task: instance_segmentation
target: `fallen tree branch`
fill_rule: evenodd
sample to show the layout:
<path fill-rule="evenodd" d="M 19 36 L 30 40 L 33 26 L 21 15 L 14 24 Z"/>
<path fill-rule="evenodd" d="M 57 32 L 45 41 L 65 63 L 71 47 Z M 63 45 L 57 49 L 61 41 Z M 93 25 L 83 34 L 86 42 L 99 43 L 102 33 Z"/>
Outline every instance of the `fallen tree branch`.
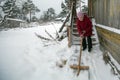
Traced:
<path fill-rule="evenodd" d="M 51 37 L 55 42 L 59 44 L 57 40 L 49 33 L 48 32 L 46 29 L 45 31 L 49 37 Z"/>
<path fill-rule="evenodd" d="M 64 22 L 63 23 L 63 24 L 60 29 L 59 32 L 60 33 L 63 29 L 67 21 L 70 16 L 70 13 L 69 13 L 66 18 Z"/>
<path fill-rule="evenodd" d="M 45 32 L 46 32 L 48 36 L 54 40 L 55 40 L 53 36 L 49 33 L 48 32 L 46 29 Z"/>
<path fill-rule="evenodd" d="M 120 76 L 120 72 L 116 66 L 112 61 L 108 53 L 106 52 L 108 51 L 106 51 L 103 56 L 103 58 L 106 64 L 107 64 L 108 62 L 111 67 L 114 74 L 117 75 L 119 74 Z M 120 78 L 120 77 L 119 76 L 119 78 Z"/>
<path fill-rule="evenodd" d="M 36 36 L 40 38 L 48 41 L 53 41 L 51 39 L 43 37 L 44 36 L 38 35 L 36 32 L 35 34 Z"/>
<path fill-rule="evenodd" d="M 56 36 L 58 37 L 55 38 L 59 38 L 59 34 L 55 27 L 54 23 L 51 23 L 53 26 L 56 32 Z"/>
<path fill-rule="evenodd" d="M 58 39 L 58 41 L 60 41 L 67 37 L 67 30 L 66 30 L 62 32 Z"/>

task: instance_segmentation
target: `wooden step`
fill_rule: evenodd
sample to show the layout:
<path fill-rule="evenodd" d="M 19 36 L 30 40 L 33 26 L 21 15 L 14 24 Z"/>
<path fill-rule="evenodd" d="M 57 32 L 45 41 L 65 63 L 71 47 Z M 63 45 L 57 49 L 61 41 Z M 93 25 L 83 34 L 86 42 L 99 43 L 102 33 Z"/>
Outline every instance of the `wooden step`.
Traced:
<path fill-rule="evenodd" d="M 78 41 L 79 40 L 80 42 L 80 37 L 73 37 L 73 41 L 76 41 L 74 40 Z M 92 40 L 92 42 L 97 41 L 96 38 L 91 38 Z"/>
<path fill-rule="evenodd" d="M 73 30 L 77 30 L 77 27 L 75 26 L 71 29 Z"/>
<path fill-rule="evenodd" d="M 81 41 L 77 39 L 75 39 L 74 38 L 73 43 L 79 43 Z M 92 43 L 99 43 L 96 41 L 92 41 Z"/>
<path fill-rule="evenodd" d="M 77 29 L 73 29 L 73 32 L 78 32 L 78 30 Z"/>
<path fill-rule="evenodd" d="M 73 42 L 72 45 L 81 45 L 80 42 Z M 92 45 L 94 45 L 98 44 L 98 42 L 92 42 Z"/>
<path fill-rule="evenodd" d="M 73 37 L 72 42 L 74 44 L 79 44 L 80 46 L 80 37 Z M 92 43 L 93 45 L 99 43 L 96 39 L 97 38 L 92 38 Z"/>
<path fill-rule="evenodd" d="M 77 34 L 71 34 L 74 36 L 79 37 L 81 35 Z"/>
<path fill-rule="evenodd" d="M 77 24 L 75 23 L 72 24 L 75 26 L 77 26 Z"/>
<path fill-rule="evenodd" d="M 76 30 L 76 33 L 75 31 L 71 34 L 79 34 Z"/>
<path fill-rule="evenodd" d="M 92 41 L 96 41 L 96 38 L 92 38 Z"/>

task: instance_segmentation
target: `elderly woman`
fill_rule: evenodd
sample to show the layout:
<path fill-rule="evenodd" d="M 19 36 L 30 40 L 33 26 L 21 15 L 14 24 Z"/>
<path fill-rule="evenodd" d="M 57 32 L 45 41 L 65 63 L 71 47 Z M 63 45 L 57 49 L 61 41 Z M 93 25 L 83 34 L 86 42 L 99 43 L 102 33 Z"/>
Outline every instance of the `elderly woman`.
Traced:
<path fill-rule="evenodd" d="M 77 13 L 77 17 L 78 17 L 76 22 L 78 31 L 81 38 L 82 37 L 83 38 L 82 47 L 83 45 L 83 49 L 84 51 L 87 47 L 87 45 L 88 42 L 88 52 L 91 52 L 92 46 L 92 42 L 91 38 L 92 32 L 92 23 L 88 17 L 86 16 L 88 15 L 86 15 L 82 12 L 81 11 Z M 86 38 L 87 40 L 87 44 L 86 42 Z"/>

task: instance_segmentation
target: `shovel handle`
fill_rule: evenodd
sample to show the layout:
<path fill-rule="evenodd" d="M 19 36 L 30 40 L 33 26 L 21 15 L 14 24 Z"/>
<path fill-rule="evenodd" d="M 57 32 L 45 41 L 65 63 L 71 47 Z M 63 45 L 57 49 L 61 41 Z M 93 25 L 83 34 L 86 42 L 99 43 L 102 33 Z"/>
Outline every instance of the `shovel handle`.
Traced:
<path fill-rule="evenodd" d="M 80 53 L 79 57 L 78 66 L 80 66 L 82 53 L 82 47 L 83 37 L 81 37 L 80 44 L 81 44 L 80 49 Z M 80 67 L 78 67 L 78 71 L 77 76 L 79 75 L 80 71 Z"/>

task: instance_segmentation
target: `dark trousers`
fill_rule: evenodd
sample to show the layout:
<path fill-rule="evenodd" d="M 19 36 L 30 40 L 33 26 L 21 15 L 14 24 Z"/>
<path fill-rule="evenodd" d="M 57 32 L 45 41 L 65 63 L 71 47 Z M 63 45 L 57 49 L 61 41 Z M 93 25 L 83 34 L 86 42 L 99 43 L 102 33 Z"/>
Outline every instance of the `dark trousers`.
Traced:
<path fill-rule="evenodd" d="M 82 45 L 84 50 L 85 49 L 87 48 L 87 44 L 88 42 L 88 49 L 89 51 L 92 47 L 92 41 L 91 36 L 87 36 L 89 37 L 84 37 L 83 40 Z M 86 41 L 87 38 L 87 42 Z"/>

